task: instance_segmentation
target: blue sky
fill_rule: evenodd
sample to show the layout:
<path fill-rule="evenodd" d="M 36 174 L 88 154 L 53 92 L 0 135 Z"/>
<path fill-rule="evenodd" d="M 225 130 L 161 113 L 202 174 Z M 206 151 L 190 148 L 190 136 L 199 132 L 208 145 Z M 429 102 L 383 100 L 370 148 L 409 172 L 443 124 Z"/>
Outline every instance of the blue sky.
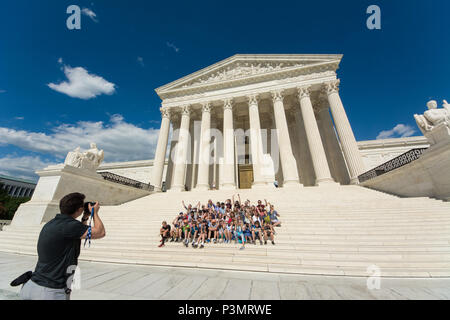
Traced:
<path fill-rule="evenodd" d="M 106 162 L 148 159 L 153 157 L 160 120 L 160 100 L 153 89 L 238 53 L 343 53 L 344 57 L 338 74 L 341 79 L 341 95 L 357 140 L 376 139 L 382 131 L 388 131 L 401 124 L 407 129 L 391 136 L 418 134 L 412 114 L 424 112 L 427 100 L 450 98 L 450 31 L 449 22 L 450 2 L 445 0 L 335 1 L 164 1 L 131 0 L 127 1 L 102 0 L 86 1 L 45 0 L 35 1 L 2 1 L 0 10 L 0 173 L 25 178 L 35 178 L 34 170 L 62 161 L 67 151 L 79 145 L 84 149 L 92 139 L 106 150 Z M 59 84 L 67 80 L 64 70 L 84 85 L 93 84 L 92 94 L 97 96 L 89 99 L 70 96 Z M 380 6 L 382 14 L 382 30 L 369 31 L 366 27 L 366 8 L 373 3 Z M 68 30 L 66 26 L 66 8 L 74 3 L 84 9 L 81 21 L 81 30 Z"/>

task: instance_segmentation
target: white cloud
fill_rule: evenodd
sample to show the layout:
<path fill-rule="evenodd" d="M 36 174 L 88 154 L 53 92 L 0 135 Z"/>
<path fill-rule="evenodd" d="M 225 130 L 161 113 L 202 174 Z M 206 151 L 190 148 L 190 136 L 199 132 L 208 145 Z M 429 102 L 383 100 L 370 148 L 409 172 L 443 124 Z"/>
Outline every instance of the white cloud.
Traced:
<path fill-rule="evenodd" d="M 18 116 L 13 119 L 17 120 L 24 120 L 24 117 L 20 116 Z"/>
<path fill-rule="evenodd" d="M 397 124 L 393 129 L 380 132 L 376 139 L 378 140 L 381 139 L 395 138 L 400 137 L 400 138 L 413 136 L 412 135 L 416 132 L 414 128 L 408 125 L 401 124 Z"/>
<path fill-rule="evenodd" d="M 83 14 L 87 16 L 93 21 L 97 23 L 98 23 L 98 21 L 96 13 L 91 10 L 92 9 L 86 8 L 84 8 L 81 10 L 82 14 Z"/>
<path fill-rule="evenodd" d="M 56 91 L 67 95 L 74 98 L 78 98 L 86 100 L 91 99 L 103 94 L 112 95 L 115 91 L 115 84 L 107 81 L 103 78 L 97 75 L 89 74 L 87 70 L 81 67 L 73 68 L 69 66 L 64 66 L 64 72 L 68 80 L 57 84 L 51 83 L 47 86 Z M 59 60 L 61 64 L 63 59 Z"/>
<path fill-rule="evenodd" d="M 0 89 L 0 95 L 2 93 L 6 93 L 8 91 Z"/>
<path fill-rule="evenodd" d="M 172 43 L 166 42 L 166 45 L 170 48 L 174 49 L 174 51 L 178 53 L 180 49 L 177 47 Z"/>
<path fill-rule="evenodd" d="M 52 129 L 50 134 L 39 132 L 32 132 L 0 127 L 0 146 L 12 145 L 20 148 L 24 150 L 53 156 L 57 158 L 59 162 L 63 162 L 67 152 L 72 150 L 79 146 L 83 149 L 88 149 L 90 142 L 96 142 L 98 147 L 105 150 L 105 162 L 126 161 L 153 159 L 158 137 L 159 129 L 144 129 L 126 122 L 121 115 L 112 115 L 108 124 L 100 122 L 81 121 L 74 125 L 66 124 L 62 124 Z"/>
<path fill-rule="evenodd" d="M 142 67 L 146 66 L 144 64 L 144 59 L 141 57 L 137 57 L 137 61 Z"/>
<path fill-rule="evenodd" d="M 36 170 L 40 170 L 54 163 L 47 161 L 43 160 L 37 156 L 27 156 L 19 157 L 11 155 L 7 155 L 6 157 L 0 159 L 0 174 L 1 174 L 17 178 L 28 179 L 28 180 L 37 181 L 38 177 L 35 173 Z"/>

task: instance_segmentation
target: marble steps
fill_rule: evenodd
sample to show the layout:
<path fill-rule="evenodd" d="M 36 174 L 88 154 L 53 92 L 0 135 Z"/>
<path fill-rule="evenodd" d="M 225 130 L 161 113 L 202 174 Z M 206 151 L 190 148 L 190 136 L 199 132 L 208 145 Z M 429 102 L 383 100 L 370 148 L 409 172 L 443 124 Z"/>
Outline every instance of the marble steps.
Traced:
<path fill-rule="evenodd" d="M 367 219 L 388 218 L 427 218 L 431 217 L 450 218 L 450 209 L 444 208 L 406 208 L 401 210 L 397 208 L 389 208 L 377 210 L 375 209 L 357 209 L 353 207 L 346 209 L 335 210 L 331 208 L 327 208 L 323 210 L 315 210 L 300 208 L 294 209 L 278 207 L 277 210 L 281 217 L 294 218 L 307 218 L 324 217 L 336 220 L 347 218 Z M 145 218 L 145 221 L 169 216 L 173 220 L 182 210 L 168 210 L 148 211 L 144 210 L 136 211 L 127 209 L 123 209 L 119 211 L 106 210 L 103 208 L 100 213 L 101 219 L 106 219 L 126 221 L 130 219 Z"/>
<path fill-rule="evenodd" d="M 262 265 L 266 264 L 291 265 L 296 265 L 300 268 L 302 265 L 315 266 L 326 266 L 334 268 L 347 267 L 360 267 L 365 269 L 371 265 L 375 265 L 382 269 L 385 268 L 434 268 L 450 271 L 450 255 L 446 255 L 441 259 L 436 255 L 413 254 L 409 255 L 387 255 L 363 253 L 358 255 L 342 254 L 333 254 L 333 256 L 321 254 L 305 253 L 294 255 L 287 253 L 278 252 L 277 255 L 269 255 L 253 254 L 247 247 L 243 252 L 235 249 L 234 253 L 225 252 L 221 254 L 205 249 L 195 249 L 195 252 L 186 248 L 178 252 L 157 250 L 153 251 L 138 250 L 132 251 L 111 250 L 107 252 L 99 250 L 91 249 L 83 250 L 80 260 L 89 260 L 104 261 L 104 259 L 117 258 L 127 261 L 141 260 L 141 264 L 160 264 L 161 261 L 172 262 L 172 265 L 185 266 L 190 263 L 195 263 L 200 262 L 212 265 L 229 264 L 235 264 L 237 268 L 241 264 L 251 264 Z M 35 254 L 35 249 L 29 248 L 27 254 Z M 14 252 L 13 247 L 10 252 Z"/>
<path fill-rule="evenodd" d="M 276 239 L 276 247 L 272 250 L 302 250 L 313 247 L 319 250 L 327 250 L 327 247 L 338 248 L 342 251 L 348 250 L 350 252 L 372 250 L 380 251 L 384 247 L 387 253 L 391 247 L 399 250 L 402 248 L 407 251 L 440 252 L 445 251 L 442 247 L 447 248 L 450 244 L 450 240 L 434 239 L 406 239 L 386 241 L 375 240 L 377 241 L 346 239 L 340 241 L 330 237 L 329 239 L 320 241 L 316 238 L 306 239 Z M 108 249 L 116 247 L 125 250 L 129 248 L 149 248 L 153 247 L 159 243 L 159 237 L 138 238 L 134 237 L 122 238 L 95 240 L 96 247 Z M 17 244 L 20 249 L 20 245 L 36 246 L 37 237 L 13 236 L 4 236 L 0 245 L 0 249 L 7 244 Z M 233 244 L 210 244 L 211 247 L 220 249 L 233 247 Z M 169 248 L 175 246 L 184 247 L 179 243 L 168 243 L 166 247 Z M 258 244 L 255 248 L 259 248 Z"/>
<path fill-rule="evenodd" d="M 248 198 L 253 201 L 270 197 L 280 214 L 283 227 L 277 229 L 276 246 L 247 245 L 245 250 L 239 251 L 239 244 L 207 244 L 204 249 L 186 248 L 179 243 L 169 243 L 163 248 L 157 248 L 160 239 L 158 235 L 161 221 L 165 220 L 170 223 L 181 209 L 181 199 L 188 203 L 204 202 L 210 198 L 223 200 L 231 197 L 233 192 L 218 191 L 201 193 L 176 193 L 156 194 L 116 207 L 102 207 L 101 216 L 107 228 L 107 239 L 94 240 L 91 248 L 82 250 L 81 259 L 108 262 L 177 266 L 201 268 L 330 275 L 368 276 L 367 267 L 373 263 L 382 268 L 382 276 L 409 277 L 433 277 L 450 276 L 450 204 L 426 198 L 402 199 L 356 186 L 340 187 L 327 187 L 274 190 L 269 192 L 256 190 L 239 191 L 242 201 Z M 31 254 L 36 254 L 36 241 L 41 227 L 17 227 L 9 226 L 0 235 L 0 251 Z"/>
<path fill-rule="evenodd" d="M 296 204 L 292 205 L 283 204 L 283 201 L 293 201 L 293 199 L 279 200 L 275 204 L 276 209 L 282 207 L 285 209 L 296 209 L 301 208 L 306 210 L 308 209 L 320 209 L 315 206 L 322 201 L 326 201 L 320 210 L 333 208 L 338 209 L 347 207 L 363 209 L 378 209 L 393 208 L 401 210 L 407 208 L 445 208 L 450 209 L 449 205 L 445 203 L 431 203 L 429 204 L 420 202 L 416 204 L 412 203 L 401 203 L 381 201 L 377 203 L 369 203 L 375 200 L 374 199 L 368 200 L 348 201 L 339 200 L 331 201 L 324 199 L 309 199 L 307 203 L 303 203 L 300 201 L 295 200 Z M 167 210 L 168 208 L 181 210 L 183 208 L 181 204 L 176 203 L 175 207 L 171 206 L 167 206 L 167 203 L 156 204 L 152 204 L 153 207 L 149 208 L 147 204 L 143 203 L 138 205 L 124 205 L 117 207 L 110 207 L 111 209 L 115 208 L 119 210 L 127 209 L 132 210 L 148 211 L 163 210 Z M 367 203 L 363 202 L 367 201 Z"/>
<path fill-rule="evenodd" d="M 321 201 L 317 201 L 313 205 L 308 207 L 306 206 L 298 205 L 294 207 L 290 207 L 279 205 L 275 206 L 277 211 L 282 211 L 310 214 L 316 213 L 343 214 L 348 214 L 349 209 L 351 213 L 368 214 L 375 213 L 384 214 L 394 210 L 398 211 L 400 213 L 405 213 L 411 210 L 413 213 L 432 212 L 436 211 L 441 213 L 450 212 L 450 207 L 441 206 L 412 206 L 414 205 L 400 207 L 394 205 L 384 206 L 359 206 L 355 204 L 348 204 L 337 203 L 332 206 L 324 206 L 318 210 L 317 206 Z M 137 214 L 145 214 L 152 215 L 158 212 L 169 212 L 173 214 L 177 214 L 185 211 L 185 209 L 177 206 L 178 207 L 164 208 L 152 208 L 150 209 L 146 207 L 140 208 L 107 208 L 103 207 L 101 211 L 111 214 L 118 214 L 126 212 L 130 215 Z"/>
<path fill-rule="evenodd" d="M 276 241 L 310 239 L 321 240 L 325 239 L 346 240 L 359 240 L 364 239 L 365 241 L 374 240 L 382 240 L 386 242 L 393 240 L 407 240 L 418 239 L 422 240 L 429 239 L 433 239 L 450 240 L 450 235 L 449 228 L 443 229 L 435 229 L 418 231 L 414 229 L 410 231 L 406 229 L 400 229 L 392 231 L 384 231 L 380 232 L 356 230 L 356 231 L 329 230 L 320 232 L 316 230 L 312 231 L 306 231 L 298 230 L 294 232 L 280 232 L 275 235 Z M 117 233 L 112 229 L 108 229 L 107 232 L 108 237 L 120 240 L 138 238 L 159 239 L 158 232 L 139 231 L 127 230 L 130 232 L 120 232 L 124 230 L 119 228 Z M 13 233 L 5 233 L 0 239 L 15 238 L 27 238 L 38 239 L 39 231 L 30 232 L 22 231 L 17 231 Z"/>

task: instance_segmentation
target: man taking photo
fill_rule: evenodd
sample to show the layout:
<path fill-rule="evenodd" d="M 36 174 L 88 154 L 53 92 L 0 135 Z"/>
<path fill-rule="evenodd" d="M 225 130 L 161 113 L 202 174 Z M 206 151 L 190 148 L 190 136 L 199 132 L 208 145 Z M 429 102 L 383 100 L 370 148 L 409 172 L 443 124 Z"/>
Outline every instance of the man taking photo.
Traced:
<path fill-rule="evenodd" d="M 67 280 L 74 274 L 69 270 L 74 270 L 78 263 L 78 258 L 80 254 L 81 239 L 87 239 L 90 230 L 90 239 L 100 239 L 105 237 L 105 228 L 98 214 L 100 207 L 98 202 L 94 205 L 88 204 L 85 211 L 85 195 L 78 193 L 73 193 L 63 197 L 60 201 L 60 214 L 46 224 L 41 230 L 37 246 L 38 256 L 38 261 L 34 272 L 31 278 L 23 287 L 21 291 L 21 298 L 25 300 L 70 300 L 70 292 L 71 282 Z M 94 225 L 92 229 L 87 225 L 92 209 L 94 209 L 93 221 Z M 76 220 L 83 214 L 82 222 Z"/>

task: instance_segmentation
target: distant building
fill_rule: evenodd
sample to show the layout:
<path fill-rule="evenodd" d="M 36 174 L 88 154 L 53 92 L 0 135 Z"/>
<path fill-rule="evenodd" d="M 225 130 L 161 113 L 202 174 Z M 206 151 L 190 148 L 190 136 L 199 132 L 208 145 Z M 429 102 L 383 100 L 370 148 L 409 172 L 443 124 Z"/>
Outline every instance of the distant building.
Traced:
<path fill-rule="evenodd" d="M 2 175 L 0 175 L 0 185 L 2 185 L 2 189 L 6 190 L 9 196 L 14 197 L 32 197 L 33 194 L 36 187 L 36 183 L 31 181 Z"/>

